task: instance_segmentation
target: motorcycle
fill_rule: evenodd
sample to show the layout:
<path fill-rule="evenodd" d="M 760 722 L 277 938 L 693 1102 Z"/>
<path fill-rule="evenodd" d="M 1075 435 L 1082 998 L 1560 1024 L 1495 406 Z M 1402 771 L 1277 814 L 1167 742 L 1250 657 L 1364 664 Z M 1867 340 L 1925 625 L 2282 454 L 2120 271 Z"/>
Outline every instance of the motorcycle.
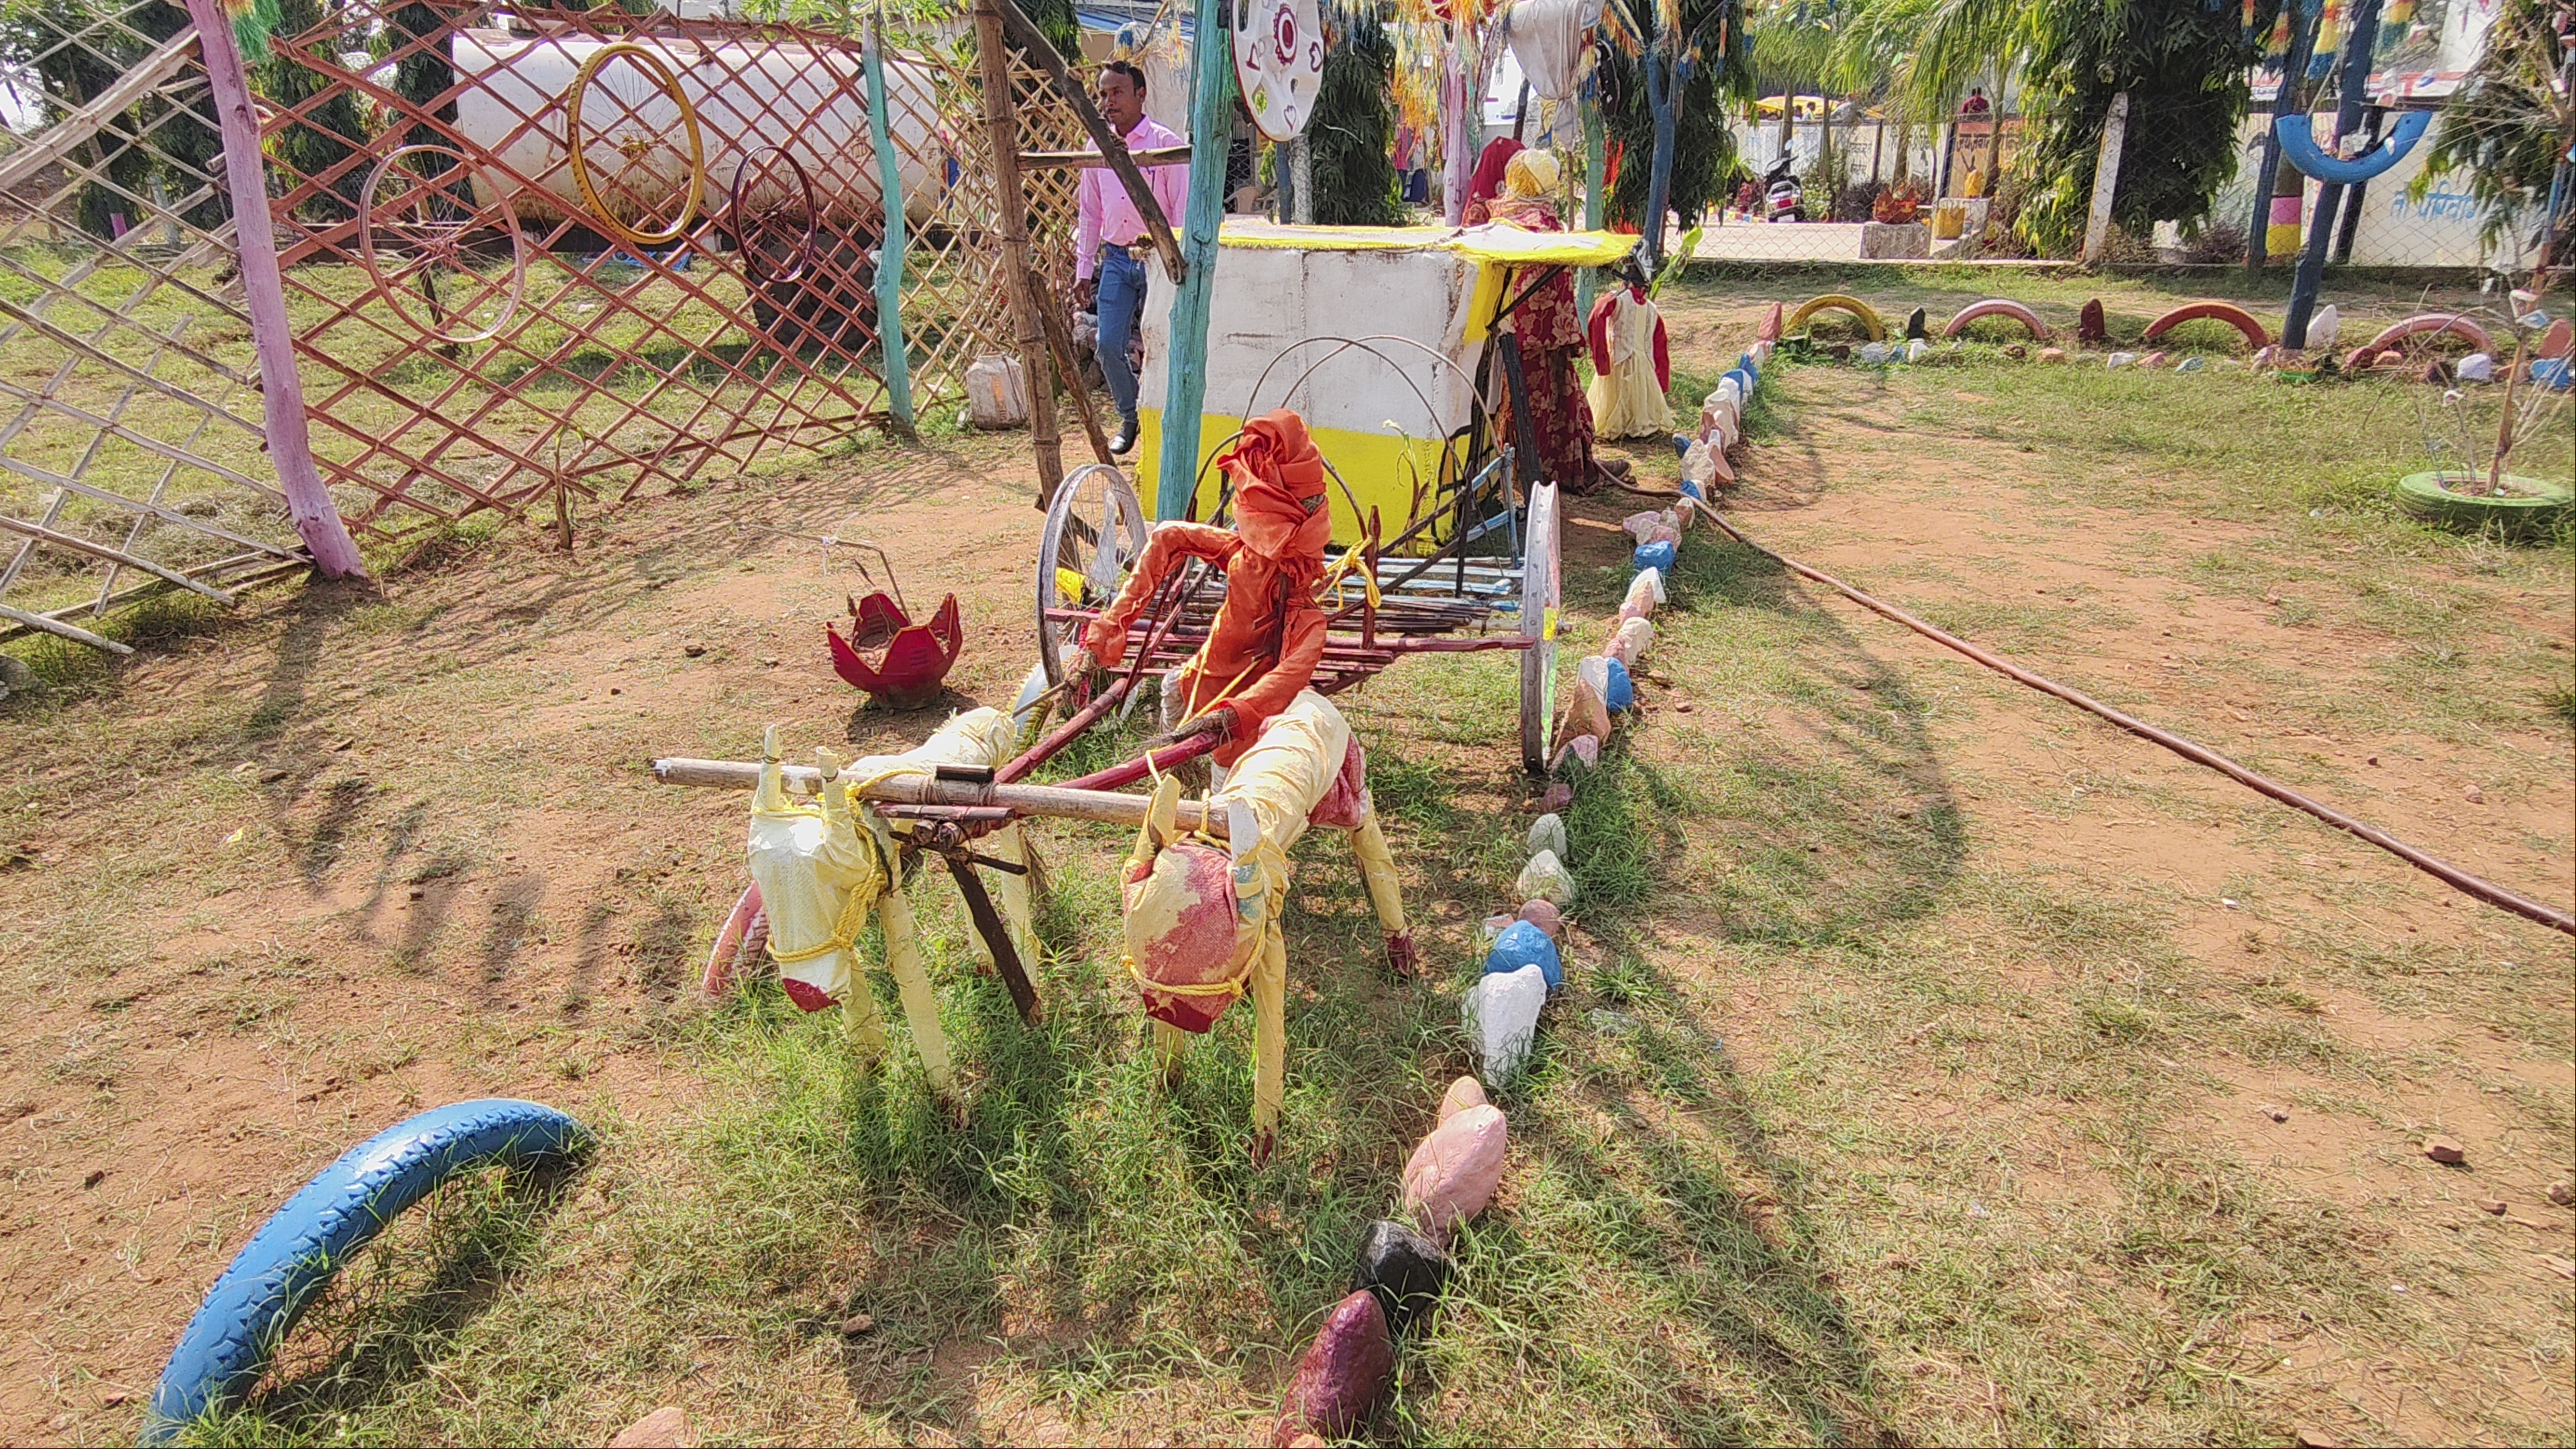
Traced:
<path fill-rule="evenodd" d="M 1806 209 L 1801 185 L 1792 174 L 1793 166 L 1791 158 L 1785 155 L 1765 174 L 1766 189 L 1762 214 L 1764 221 L 1806 221 Z"/>

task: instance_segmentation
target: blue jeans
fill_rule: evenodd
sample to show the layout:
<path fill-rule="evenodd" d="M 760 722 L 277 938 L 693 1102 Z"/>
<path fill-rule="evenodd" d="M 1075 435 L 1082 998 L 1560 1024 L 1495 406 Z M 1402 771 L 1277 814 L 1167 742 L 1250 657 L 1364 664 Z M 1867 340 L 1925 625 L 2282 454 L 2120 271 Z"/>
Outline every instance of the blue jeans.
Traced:
<path fill-rule="evenodd" d="M 1139 324 L 1145 302 L 1147 282 L 1144 264 L 1123 249 L 1104 246 L 1099 257 L 1096 294 L 1098 329 L 1097 350 L 1101 368 L 1122 424 L 1133 424 L 1137 415 L 1139 381 L 1128 360 L 1129 346 Z"/>

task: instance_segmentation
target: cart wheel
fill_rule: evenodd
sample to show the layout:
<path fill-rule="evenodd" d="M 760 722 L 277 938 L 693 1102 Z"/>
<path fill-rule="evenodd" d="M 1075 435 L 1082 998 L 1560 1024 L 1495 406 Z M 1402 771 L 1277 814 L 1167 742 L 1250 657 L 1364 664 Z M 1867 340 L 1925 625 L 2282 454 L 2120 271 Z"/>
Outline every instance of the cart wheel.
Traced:
<path fill-rule="evenodd" d="M 1035 598 L 1040 660 L 1050 687 L 1062 682 L 1060 657 L 1079 645 L 1082 624 L 1048 618 L 1054 608 L 1104 608 L 1110 603 L 1146 542 L 1148 525 L 1132 484 L 1119 469 L 1102 463 L 1082 466 L 1062 482 L 1047 512 L 1035 581 Z"/>
<path fill-rule="evenodd" d="M 1533 776 L 1545 775 L 1551 743 L 1549 734 L 1554 716 L 1556 628 L 1561 589 L 1557 487 L 1549 482 L 1534 485 L 1524 528 L 1521 601 L 1521 629 L 1532 642 L 1521 659 L 1520 734 L 1524 768 Z"/>

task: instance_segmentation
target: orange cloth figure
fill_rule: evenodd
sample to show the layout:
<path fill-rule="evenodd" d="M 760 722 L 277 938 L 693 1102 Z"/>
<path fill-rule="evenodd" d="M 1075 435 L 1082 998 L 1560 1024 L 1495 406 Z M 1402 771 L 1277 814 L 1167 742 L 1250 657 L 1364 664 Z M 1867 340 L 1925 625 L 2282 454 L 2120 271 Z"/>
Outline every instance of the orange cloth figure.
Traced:
<path fill-rule="evenodd" d="M 1103 668 L 1116 668 L 1123 658 L 1128 632 L 1170 572 L 1184 559 L 1199 558 L 1224 571 L 1228 588 L 1207 642 L 1176 674 L 1182 734 L 1221 729 L 1228 738 L 1212 755 L 1218 765 L 1230 768 L 1257 739 L 1263 725 L 1307 687 L 1326 647 L 1327 617 L 1317 598 L 1330 531 L 1325 468 L 1298 413 L 1282 408 L 1250 422 L 1237 442 L 1216 460 L 1233 482 L 1234 529 L 1176 520 L 1157 524 L 1121 593 L 1087 630 L 1086 648 Z"/>

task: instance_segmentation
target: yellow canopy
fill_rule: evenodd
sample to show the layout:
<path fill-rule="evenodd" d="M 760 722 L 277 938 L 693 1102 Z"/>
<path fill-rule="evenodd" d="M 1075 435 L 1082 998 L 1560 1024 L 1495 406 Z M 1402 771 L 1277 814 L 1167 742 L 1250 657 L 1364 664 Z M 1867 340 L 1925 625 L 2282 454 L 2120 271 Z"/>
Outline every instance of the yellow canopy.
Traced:
<path fill-rule="evenodd" d="M 1803 94 L 1796 97 L 1797 115 L 1812 118 L 1823 114 L 1825 109 L 1823 97 Z M 1786 103 L 1784 97 L 1776 95 L 1761 98 L 1755 102 L 1755 110 L 1760 115 L 1776 117 L 1781 113 Z"/>
<path fill-rule="evenodd" d="M 1446 250 L 1478 262 L 1511 265 L 1565 264 L 1596 267 L 1614 264 L 1635 249 L 1641 239 L 1635 235 L 1605 232 L 1539 232 L 1497 223 L 1477 226 L 1345 227 L 1295 226 L 1243 218 L 1226 222 L 1220 231 L 1220 245 L 1228 247 L 1319 250 Z"/>

